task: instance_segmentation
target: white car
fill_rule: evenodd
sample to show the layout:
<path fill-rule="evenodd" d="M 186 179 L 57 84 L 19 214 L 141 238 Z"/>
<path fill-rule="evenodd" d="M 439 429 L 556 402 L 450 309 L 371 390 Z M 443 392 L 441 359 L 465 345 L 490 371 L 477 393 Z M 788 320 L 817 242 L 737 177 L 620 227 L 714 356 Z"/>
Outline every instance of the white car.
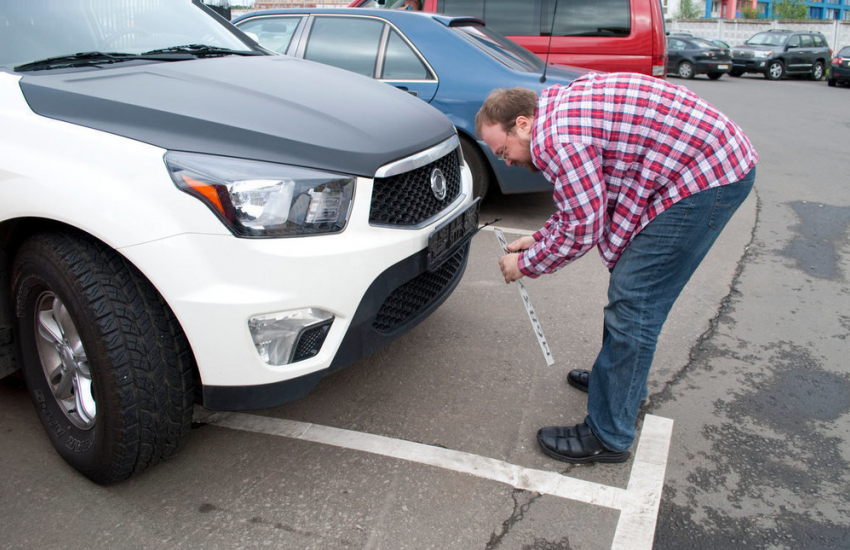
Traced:
<path fill-rule="evenodd" d="M 304 396 L 324 375 L 369 354 L 408 331 L 444 301 L 462 277 L 478 211 L 454 127 L 442 113 L 406 93 L 349 72 L 270 53 L 195 0 L 130 0 L 114 3 L 77 0 L 0 3 L 0 277 L 0 378 L 21 369 L 52 444 L 68 463 L 99 484 L 125 479 L 170 455 L 188 435 L 195 402 L 215 411 L 271 407 Z"/>

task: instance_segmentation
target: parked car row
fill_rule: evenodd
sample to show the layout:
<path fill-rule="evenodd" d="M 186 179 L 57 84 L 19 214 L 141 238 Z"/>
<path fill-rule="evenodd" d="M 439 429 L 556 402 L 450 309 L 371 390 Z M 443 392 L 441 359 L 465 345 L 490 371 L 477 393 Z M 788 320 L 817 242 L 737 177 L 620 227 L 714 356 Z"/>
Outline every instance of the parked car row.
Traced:
<path fill-rule="evenodd" d="M 685 32 L 669 33 L 668 38 L 668 74 L 675 74 L 682 78 L 691 78 L 696 74 L 707 74 L 709 78 L 716 79 L 726 73 L 736 78 L 748 72 L 760 74 L 771 80 L 778 80 L 787 75 L 807 76 L 813 80 L 822 80 L 832 57 L 832 52 L 824 36 L 818 32 L 779 30 L 772 30 L 757 33 L 743 44 L 730 48 L 728 44 L 716 39 L 701 39 Z"/>

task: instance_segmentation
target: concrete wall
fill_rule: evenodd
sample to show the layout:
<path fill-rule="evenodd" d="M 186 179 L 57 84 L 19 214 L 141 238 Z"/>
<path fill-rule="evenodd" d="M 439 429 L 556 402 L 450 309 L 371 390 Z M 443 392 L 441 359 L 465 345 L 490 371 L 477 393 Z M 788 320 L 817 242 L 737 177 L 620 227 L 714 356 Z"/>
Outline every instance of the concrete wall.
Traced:
<path fill-rule="evenodd" d="M 774 29 L 818 31 L 824 35 L 834 52 L 844 46 L 850 46 L 850 21 L 808 20 L 797 21 L 783 20 L 735 20 L 713 19 L 695 19 L 693 20 L 667 20 L 666 27 L 667 32 L 690 32 L 697 36 L 721 39 L 733 46 L 741 44 L 757 32 Z"/>

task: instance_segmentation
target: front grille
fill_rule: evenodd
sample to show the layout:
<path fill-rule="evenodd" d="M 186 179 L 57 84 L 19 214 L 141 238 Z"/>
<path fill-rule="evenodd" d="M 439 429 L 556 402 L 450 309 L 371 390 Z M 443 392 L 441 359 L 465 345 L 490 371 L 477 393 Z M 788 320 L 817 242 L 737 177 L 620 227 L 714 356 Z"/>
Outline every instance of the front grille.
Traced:
<path fill-rule="evenodd" d="M 375 330 L 382 333 L 388 333 L 413 318 L 433 303 L 454 280 L 464 262 L 467 249 L 464 245 L 437 269 L 433 271 L 427 271 L 399 287 L 389 295 L 381 306 L 373 322 Z"/>
<path fill-rule="evenodd" d="M 394 176 L 383 178 L 375 178 L 370 213 L 370 224 L 400 227 L 417 225 L 436 215 L 451 204 L 460 194 L 460 169 L 457 152 L 453 151 L 443 157 L 423 167 Z M 446 195 L 442 200 L 437 198 L 431 188 L 431 177 L 435 169 L 440 169 L 446 180 Z"/>

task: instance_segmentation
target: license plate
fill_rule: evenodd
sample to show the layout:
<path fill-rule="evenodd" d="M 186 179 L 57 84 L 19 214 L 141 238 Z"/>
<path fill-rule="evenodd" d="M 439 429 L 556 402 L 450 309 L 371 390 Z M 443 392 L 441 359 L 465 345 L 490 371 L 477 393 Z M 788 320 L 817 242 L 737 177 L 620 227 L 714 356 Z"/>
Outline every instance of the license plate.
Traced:
<path fill-rule="evenodd" d="M 717 68 L 720 69 L 728 69 L 728 65 L 718 65 Z"/>
<path fill-rule="evenodd" d="M 468 207 L 437 227 L 429 236 L 427 265 L 429 270 L 437 267 L 447 259 L 477 231 L 480 199 L 476 199 Z"/>

